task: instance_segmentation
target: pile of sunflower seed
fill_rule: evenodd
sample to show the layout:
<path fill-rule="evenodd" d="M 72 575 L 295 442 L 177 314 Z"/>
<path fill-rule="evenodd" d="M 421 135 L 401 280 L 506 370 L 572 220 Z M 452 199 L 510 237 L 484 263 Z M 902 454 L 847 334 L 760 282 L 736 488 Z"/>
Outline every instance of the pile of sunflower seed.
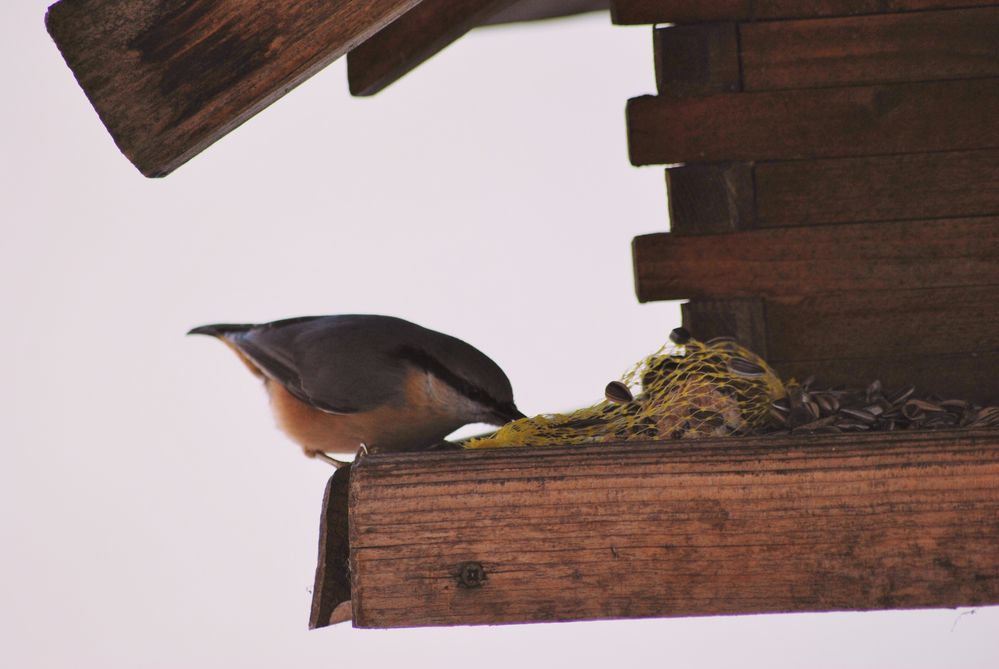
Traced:
<path fill-rule="evenodd" d="M 776 433 L 809 434 L 857 431 L 999 427 L 999 406 L 983 406 L 960 399 L 943 399 L 932 395 L 921 398 L 915 396 L 915 387 L 911 386 L 894 392 L 885 392 L 880 381 L 874 381 L 864 390 L 840 388 L 812 389 L 813 377 L 800 384 L 788 384 L 786 396 L 772 403 L 771 413 Z"/>

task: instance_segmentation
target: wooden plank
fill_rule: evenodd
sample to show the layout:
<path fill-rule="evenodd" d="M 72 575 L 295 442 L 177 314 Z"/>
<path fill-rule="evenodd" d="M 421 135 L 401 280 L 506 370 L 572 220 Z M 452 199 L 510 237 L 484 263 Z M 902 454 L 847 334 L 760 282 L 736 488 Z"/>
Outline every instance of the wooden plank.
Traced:
<path fill-rule="evenodd" d="M 670 230 L 675 234 L 710 234 L 749 229 L 755 226 L 755 202 L 753 176 L 753 167 L 747 163 L 717 163 L 688 165 L 666 169 L 666 176 L 670 224 Z"/>
<path fill-rule="evenodd" d="M 354 620 L 357 627 L 391 627 L 809 611 L 975 606 L 999 603 L 999 430 L 697 440 L 366 457 L 354 468 L 351 485 L 350 530 Z"/>
<path fill-rule="evenodd" d="M 669 299 L 778 296 L 991 285 L 999 285 L 999 217 L 984 218 L 849 224 L 829 226 L 766 229 L 705 236 L 679 236 L 663 233 L 636 237 L 633 244 L 638 300 L 643 301 Z"/>
<path fill-rule="evenodd" d="M 692 23 L 714 21 L 748 21 L 768 19 L 809 18 L 902 12 L 980 6 L 995 4 L 995 0 L 714 0 L 707 2 L 700 0 L 611 0 L 611 15 L 614 23 L 627 25 L 665 23 Z"/>
<path fill-rule="evenodd" d="M 701 0 L 612 0 L 610 5 L 612 22 L 617 24 L 691 23 L 696 22 L 746 20 L 752 16 L 751 10 L 752 0 L 714 0 L 708 3 Z"/>
<path fill-rule="evenodd" d="M 873 291 L 792 298 L 777 298 L 766 301 L 765 312 L 768 355 L 775 360 L 820 360 L 867 357 L 934 356 L 999 350 L 999 285 L 900 291 Z"/>
<path fill-rule="evenodd" d="M 320 523 L 319 549 L 309 624 L 310 630 L 351 619 L 351 596 L 349 567 L 348 496 L 352 464 L 349 463 L 337 469 L 328 482 L 324 495 Z"/>
<path fill-rule="evenodd" d="M 764 358 L 768 358 L 768 347 L 767 324 L 765 319 L 764 300 L 756 298 L 734 298 L 722 300 L 695 300 L 683 303 L 681 307 L 683 326 L 695 337 L 704 341 L 719 337 L 733 337 L 740 343 Z"/>
<path fill-rule="evenodd" d="M 629 100 L 627 111 L 630 158 L 634 165 L 674 163 L 802 159 L 993 148 L 999 148 L 999 127 L 994 110 L 999 109 L 999 79 L 970 80 L 726 94 L 687 98 L 641 97 Z"/>
<path fill-rule="evenodd" d="M 705 95 L 711 93 L 736 92 L 742 89 L 741 79 L 738 29 L 735 23 L 713 23 L 687 26 L 676 26 L 654 30 L 654 53 L 657 88 L 660 94 L 675 96 Z"/>
<path fill-rule="evenodd" d="M 755 164 L 755 225 L 765 227 L 905 219 L 914 219 L 999 214 L 999 151 L 995 150 L 972 151 L 787 162 L 764 162 Z"/>
<path fill-rule="evenodd" d="M 398 79 L 494 15 L 514 4 L 517 0 L 468 0 L 458 3 L 448 0 L 425 0 L 350 52 L 347 56 L 349 89 L 354 96 L 373 95 Z"/>
<path fill-rule="evenodd" d="M 766 90 L 999 76 L 999 6 L 956 10 L 891 14 L 816 20 L 761 22 L 740 25 L 739 32 L 744 90 Z"/>
<path fill-rule="evenodd" d="M 914 385 L 922 392 L 935 394 L 945 399 L 953 398 L 978 402 L 984 405 L 994 405 L 999 402 L 999 376 L 995 373 L 999 366 L 999 350 L 926 356 L 826 359 L 819 360 L 769 361 L 782 378 L 802 380 L 809 376 L 816 376 L 816 387 L 830 387 L 836 385 L 861 387 L 875 379 L 880 379 L 886 388 L 899 389 Z"/>
<path fill-rule="evenodd" d="M 482 25 L 490 25 L 519 22 L 533 21 L 572 16 L 584 13 L 609 10 L 610 0 L 519 0 L 500 12 L 486 19 Z"/>
<path fill-rule="evenodd" d="M 46 20 L 48 29 L 74 74 L 122 152 L 147 176 L 164 176 L 340 56 L 369 37 L 416 4 L 419 0 L 280 0 L 241 2 L 233 0 L 120 0 L 62 0 L 50 8 Z"/>

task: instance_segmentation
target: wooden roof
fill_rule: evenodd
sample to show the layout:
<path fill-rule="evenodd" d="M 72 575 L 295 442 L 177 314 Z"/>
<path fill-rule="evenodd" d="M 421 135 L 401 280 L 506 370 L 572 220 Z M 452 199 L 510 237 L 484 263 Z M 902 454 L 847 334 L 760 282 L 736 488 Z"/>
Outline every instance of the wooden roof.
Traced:
<path fill-rule="evenodd" d="M 62 0 L 48 9 L 47 27 L 71 69 L 120 149 L 146 176 L 164 176 L 339 57 L 352 51 L 348 69 L 351 89 L 355 94 L 373 94 L 477 26 L 489 23 L 542 19 L 607 7 L 608 0 L 310 0 Z"/>

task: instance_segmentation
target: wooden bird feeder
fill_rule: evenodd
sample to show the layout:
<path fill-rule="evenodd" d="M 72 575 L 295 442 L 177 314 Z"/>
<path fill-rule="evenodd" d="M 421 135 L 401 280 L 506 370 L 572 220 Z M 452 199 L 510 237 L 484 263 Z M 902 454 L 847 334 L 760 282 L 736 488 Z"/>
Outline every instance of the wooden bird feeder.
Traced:
<path fill-rule="evenodd" d="M 658 93 L 627 103 L 628 141 L 634 165 L 665 164 L 672 231 L 644 235 L 633 242 L 639 300 L 683 299 L 684 326 L 702 338 L 730 335 L 765 357 L 784 378 L 814 375 L 825 384 L 857 385 L 873 380 L 986 403 L 999 401 L 999 3 L 968 0 L 714 0 L 612 0 L 611 17 L 619 24 L 671 24 L 653 29 Z M 326 491 L 312 621 L 314 627 L 352 618 L 357 627 L 385 627 L 777 612 L 969 606 L 999 603 L 999 429 L 967 429 L 719 439 L 373 456 L 337 472 Z M 373 94 L 479 24 L 570 14 L 607 5 L 586 0 L 347 0 L 318 2 L 207 0 L 61 0 L 48 13 L 49 30 L 120 149 L 147 176 L 165 175 L 345 52 L 352 93 Z"/>

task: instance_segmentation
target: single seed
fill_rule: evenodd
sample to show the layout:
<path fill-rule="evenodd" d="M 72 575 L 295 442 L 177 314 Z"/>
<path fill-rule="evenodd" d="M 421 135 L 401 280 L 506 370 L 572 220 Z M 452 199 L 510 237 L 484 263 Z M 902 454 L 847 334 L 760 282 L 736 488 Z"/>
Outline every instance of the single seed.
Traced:
<path fill-rule="evenodd" d="M 683 345 L 689 342 L 692 337 L 689 331 L 681 327 L 679 327 L 672 330 L 669 336 L 671 342 L 677 345 Z"/>
<path fill-rule="evenodd" d="M 611 381 L 605 388 L 605 396 L 608 401 L 619 404 L 626 404 L 633 401 L 634 397 L 627 385 L 619 381 Z"/>

